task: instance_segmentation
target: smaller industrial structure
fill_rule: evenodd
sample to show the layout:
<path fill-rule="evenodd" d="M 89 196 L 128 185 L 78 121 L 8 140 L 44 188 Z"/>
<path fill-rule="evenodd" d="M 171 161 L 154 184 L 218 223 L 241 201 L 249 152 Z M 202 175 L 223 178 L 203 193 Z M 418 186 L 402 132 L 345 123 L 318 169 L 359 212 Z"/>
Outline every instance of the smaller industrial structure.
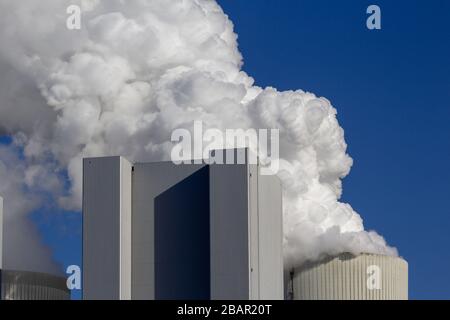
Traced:
<path fill-rule="evenodd" d="M 65 278 L 64 277 L 41 273 L 25 271 L 5 270 L 3 268 L 3 200 L 0 196 L 0 300 L 70 300 L 70 291 L 67 287 Z"/>
<path fill-rule="evenodd" d="M 370 254 L 353 255 L 348 253 L 344 253 L 334 257 L 330 257 L 319 262 L 306 264 L 293 270 L 290 274 L 290 283 L 287 287 L 291 290 L 290 295 L 295 300 L 408 300 L 408 265 L 406 261 L 399 257 Z"/>
<path fill-rule="evenodd" d="M 43 273 L 20 271 L 4 270 L 0 270 L 1 296 L 0 295 L 1 300 L 70 300 L 70 292 L 67 287 L 66 278 Z"/>

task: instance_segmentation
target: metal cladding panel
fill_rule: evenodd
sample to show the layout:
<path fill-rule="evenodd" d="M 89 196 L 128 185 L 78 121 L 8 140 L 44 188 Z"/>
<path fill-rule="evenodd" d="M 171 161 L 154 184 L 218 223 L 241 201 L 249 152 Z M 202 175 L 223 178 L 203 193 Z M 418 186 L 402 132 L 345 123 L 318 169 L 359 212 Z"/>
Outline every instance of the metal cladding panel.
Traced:
<path fill-rule="evenodd" d="M 1 270 L 1 300 L 70 300 L 70 292 L 67 288 L 65 278 L 41 273 L 27 272 L 19 271 Z"/>
<path fill-rule="evenodd" d="M 131 246 L 132 228 L 132 164 L 123 158 L 120 158 L 120 175 L 121 179 L 120 188 L 120 247 L 120 299 L 125 300 L 130 300 L 132 296 L 132 290 L 131 286 L 132 281 L 131 277 L 132 269 L 132 250 Z"/>
<path fill-rule="evenodd" d="M 258 226 L 259 242 L 258 246 L 259 252 L 259 299 L 277 299 L 282 300 L 284 295 L 283 274 L 283 253 L 282 244 L 283 236 L 282 213 L 282 190 L 280 180 L 275 176 L 258 175 Z"/>
<path fill-rule="evenodd" d="M 309 264 L 295 270 L 293 280 L 294 300 L 408 300 L 408 266 L 406 261 L 401 258 L 381 255 L 365 254 L 354 256 L 350 254 L 342 254 L 337 257 L 327 259 L 321 263 Z"/>
<path fill-rule="evenodd" d="M 83 299 L 130 299 L 131 287 L 131 257 L 131 165 L 126 160 L 120 157 L 105 157 L 101 158 L 88 158 L 83 160 Z"/>
<path fill-rule="evenodd" d="M 204 167 L 206 165 L 176 165 L 171 162 L 157 162 L 153 163 L 136 163 L 134 166 L 132 186 L 132 209 L 133 213 L 132 224 L 132 299 L 145 300 L 155 299 L 155 255 L 154 240 L 155 198 L 181 181 Z"/>
<path fill-rule="evenodd" d="M 249 168 L 247 164 L 230 165 L 212 164 L 210 168 L 210 172 L 211 240 L 211 299 L 251 299 L 250 259 L 251 251 L 249 243 L 250 224 L 249 215 Z"/>
<path fill-rule="evenodd" d="M 210 166 L 211 228 L 211 299 L 283 299 L 282 214 L 281 191 L 281 185 L 277 177 L 260 175 L 259 165 L 253 164 L 234 164 L 230 165 L 214 164 Z M 248 163 L 249 155 L 246 149 L 244 162 Z M 236 159 L 238 152 L 243 150 L 234 150 Z"/>

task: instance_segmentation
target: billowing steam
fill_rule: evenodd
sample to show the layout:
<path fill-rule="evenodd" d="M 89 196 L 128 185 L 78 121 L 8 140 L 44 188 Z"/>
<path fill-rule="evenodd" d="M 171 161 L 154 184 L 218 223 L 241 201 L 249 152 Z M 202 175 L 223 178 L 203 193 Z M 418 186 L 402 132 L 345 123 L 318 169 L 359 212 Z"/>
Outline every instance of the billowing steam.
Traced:
<path fill-rule="evenodd" d="M 373 232 L 365 232 L 360 216 L 349 205 L 338 201 L 341 194 L 341 181 L 349 172 L 353 160 L 347 155 L 343 131 L 336 119 L 336 111 L 328 100 L 300 90 L 279 92 L 274 88 L 258 88 L 250 76 L 241 70 L 242 61 L 232 23 L 214 0 L 114 0 L 82 1 L 82 30 L 67 30 L 66 25 L 66 8 L 77 1 L 51 0 L 0 0 L 0 132 L 13 136 L 13 144 L 0 148 L 0 193 L 16 204 L 7 207 L 8 220 L 25 221 L 25 213 L 37 206 L 44 196 L 51 195 L 63 209 L 79 210 L 81 203 L 81 159 L 86 156 L 123 155 L 134 161 L 168 160 L 172 146 L 170 135 L 175 128 L 191 128 L 194 120 L 203 120 L 205 126 L 217 128 L 280 128 L 280 156 L 284 160 L 279 175 L 284 185 L 284 242 L 286 262 L 290 265 L 346 251 L 356 253 L 364 252 L 396 254 L 396 250 L 387 246 L 383 238 Z M 12 264 L 23 261 L 8 256 L 24 257 L 30 254 L 25 240 L 4 258 Z M 64 187 L 67 176 L 70 183 L 70 190 Z"/>

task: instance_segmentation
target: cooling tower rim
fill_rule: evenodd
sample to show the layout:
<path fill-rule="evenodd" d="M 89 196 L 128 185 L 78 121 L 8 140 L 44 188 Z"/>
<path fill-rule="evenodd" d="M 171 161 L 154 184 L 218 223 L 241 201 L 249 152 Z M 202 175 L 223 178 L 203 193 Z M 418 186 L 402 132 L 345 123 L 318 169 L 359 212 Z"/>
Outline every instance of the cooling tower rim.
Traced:
<path fill-rule="evenodd" d="M 52 278 L 56 278 L 65 279 L 66 278 L 64 274 L 51 273 L 47 272 L 35 271 L 18 269 L 0 268 L 0 272 L 5 272 L 25 274 L 30 274 L 52 277 Z"/>
<path fill-rule="evenodd" d="M 44 287 L 65 292 L 70 295 L 70 291 L 67 285 L 66 278 L 64 277 L 48 273 L 41 272 L 25 271 L 6 269 L 1 269 L 0 272 L 1 278 L 1 282 L 5 284 L 14 285 L 23 285 L 27 287 Z"/>
<path fill-rule="evenodd" d="M 325 264 L 332 261 L 336 259 L 345 260 L 351 260 L 361 256 L 382 257 L 387 259 L 400 260 L 408 267 L 408 263 L 403 257 L 399 256 L 395 256 L 382 254 L 372 253 L 365 253 L 355 254 L 348 252 L 338 254 L 334 255 L 328 255 L 319 259 L 315 261 L 307 261 L 300 265 L 295 267 L 290 268 L 290 272 L 297 273 L 302 272 L 316 267 L 320 265 Z"/>

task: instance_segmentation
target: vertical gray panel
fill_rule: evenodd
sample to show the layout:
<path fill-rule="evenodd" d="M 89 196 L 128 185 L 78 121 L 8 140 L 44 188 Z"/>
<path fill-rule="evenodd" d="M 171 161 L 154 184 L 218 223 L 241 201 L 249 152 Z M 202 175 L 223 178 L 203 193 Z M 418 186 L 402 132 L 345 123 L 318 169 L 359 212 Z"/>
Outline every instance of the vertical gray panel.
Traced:
<path fill-rule="evenodd" d="M 249 247 L 249 268 L 250 275 L 249 282 L 250 280 L 249 290 L 250 288 L 249 297 L 251 300 L 260 298 L 260 287 L 261 283 L 260 270 L 260 222 L 259 215 L 260 211 L 259 194 L 259 181 L 258 166 L 254 164 L 248 165 L 248 175 L 248 217 L 249 225 L 248 229 Z"/>
<path fill-rule="evenodd" d="M 120 299 L 125 300 L 130 300 L 132 295 L 131 293 L 132 253 L 131 245 L 132 223 L 132 176 L 132 164 L 123 158 L 120 158 L 120 174 L 121 178 L 120 189 L 120 247 Z"/>
<path fill-rule="evenodd" d="M 282 192 L 280 180 L 275 176 L 269 176 L 259 175 L 258 180 L 258 207 L 259 241 L 259 291 L 260 289 L 259 299 L 283 299 L 283 259 L 282 242 L 283 238 L 282 221 Z"/>
<path fill-rule="evenodd" d="M 250 286 L 249 271 L 249 228 L 248 177 L 249 173 L 248 166 L 243 164 L 231 165 L 218 165 L 212 164 L 210 169 L 211 233 L 211 299 L 249 299 Z"/>
<path fill-rule="evenodd" d="M 127 247 L 130 242 L 126 237 L 130 237 L 128 224 L 131 217 L 128 207 L 130 190 L 124 190 L 130 187 L 130 173 L 126 171 L 131 169 L 131 165 L 123 163 L 127 160 L 117 157 L 83 159 L 83 299 L 115 299 L 126 298 L 130 288 L 120 287 L 129 285 L 127 281 L 127 275 L 123 275 L 121 271 L 122 266 L 126 269 L 126 261 L 122 259 L 129 259 L 131 248 Z"/>
<path fill-rule="evenodd" d="M 154 163 L 136 163 L 134 166 L 132 186 L 132 209 L 133 213 L 132 224 L 132 299 L 147 300 L 154 299 L 155 295 L 154 270 L 154 202 L 156 197 L 190 175 L 204 167 L 204 165 L 176 165 L 171 162 L 158 162 Z"/>

